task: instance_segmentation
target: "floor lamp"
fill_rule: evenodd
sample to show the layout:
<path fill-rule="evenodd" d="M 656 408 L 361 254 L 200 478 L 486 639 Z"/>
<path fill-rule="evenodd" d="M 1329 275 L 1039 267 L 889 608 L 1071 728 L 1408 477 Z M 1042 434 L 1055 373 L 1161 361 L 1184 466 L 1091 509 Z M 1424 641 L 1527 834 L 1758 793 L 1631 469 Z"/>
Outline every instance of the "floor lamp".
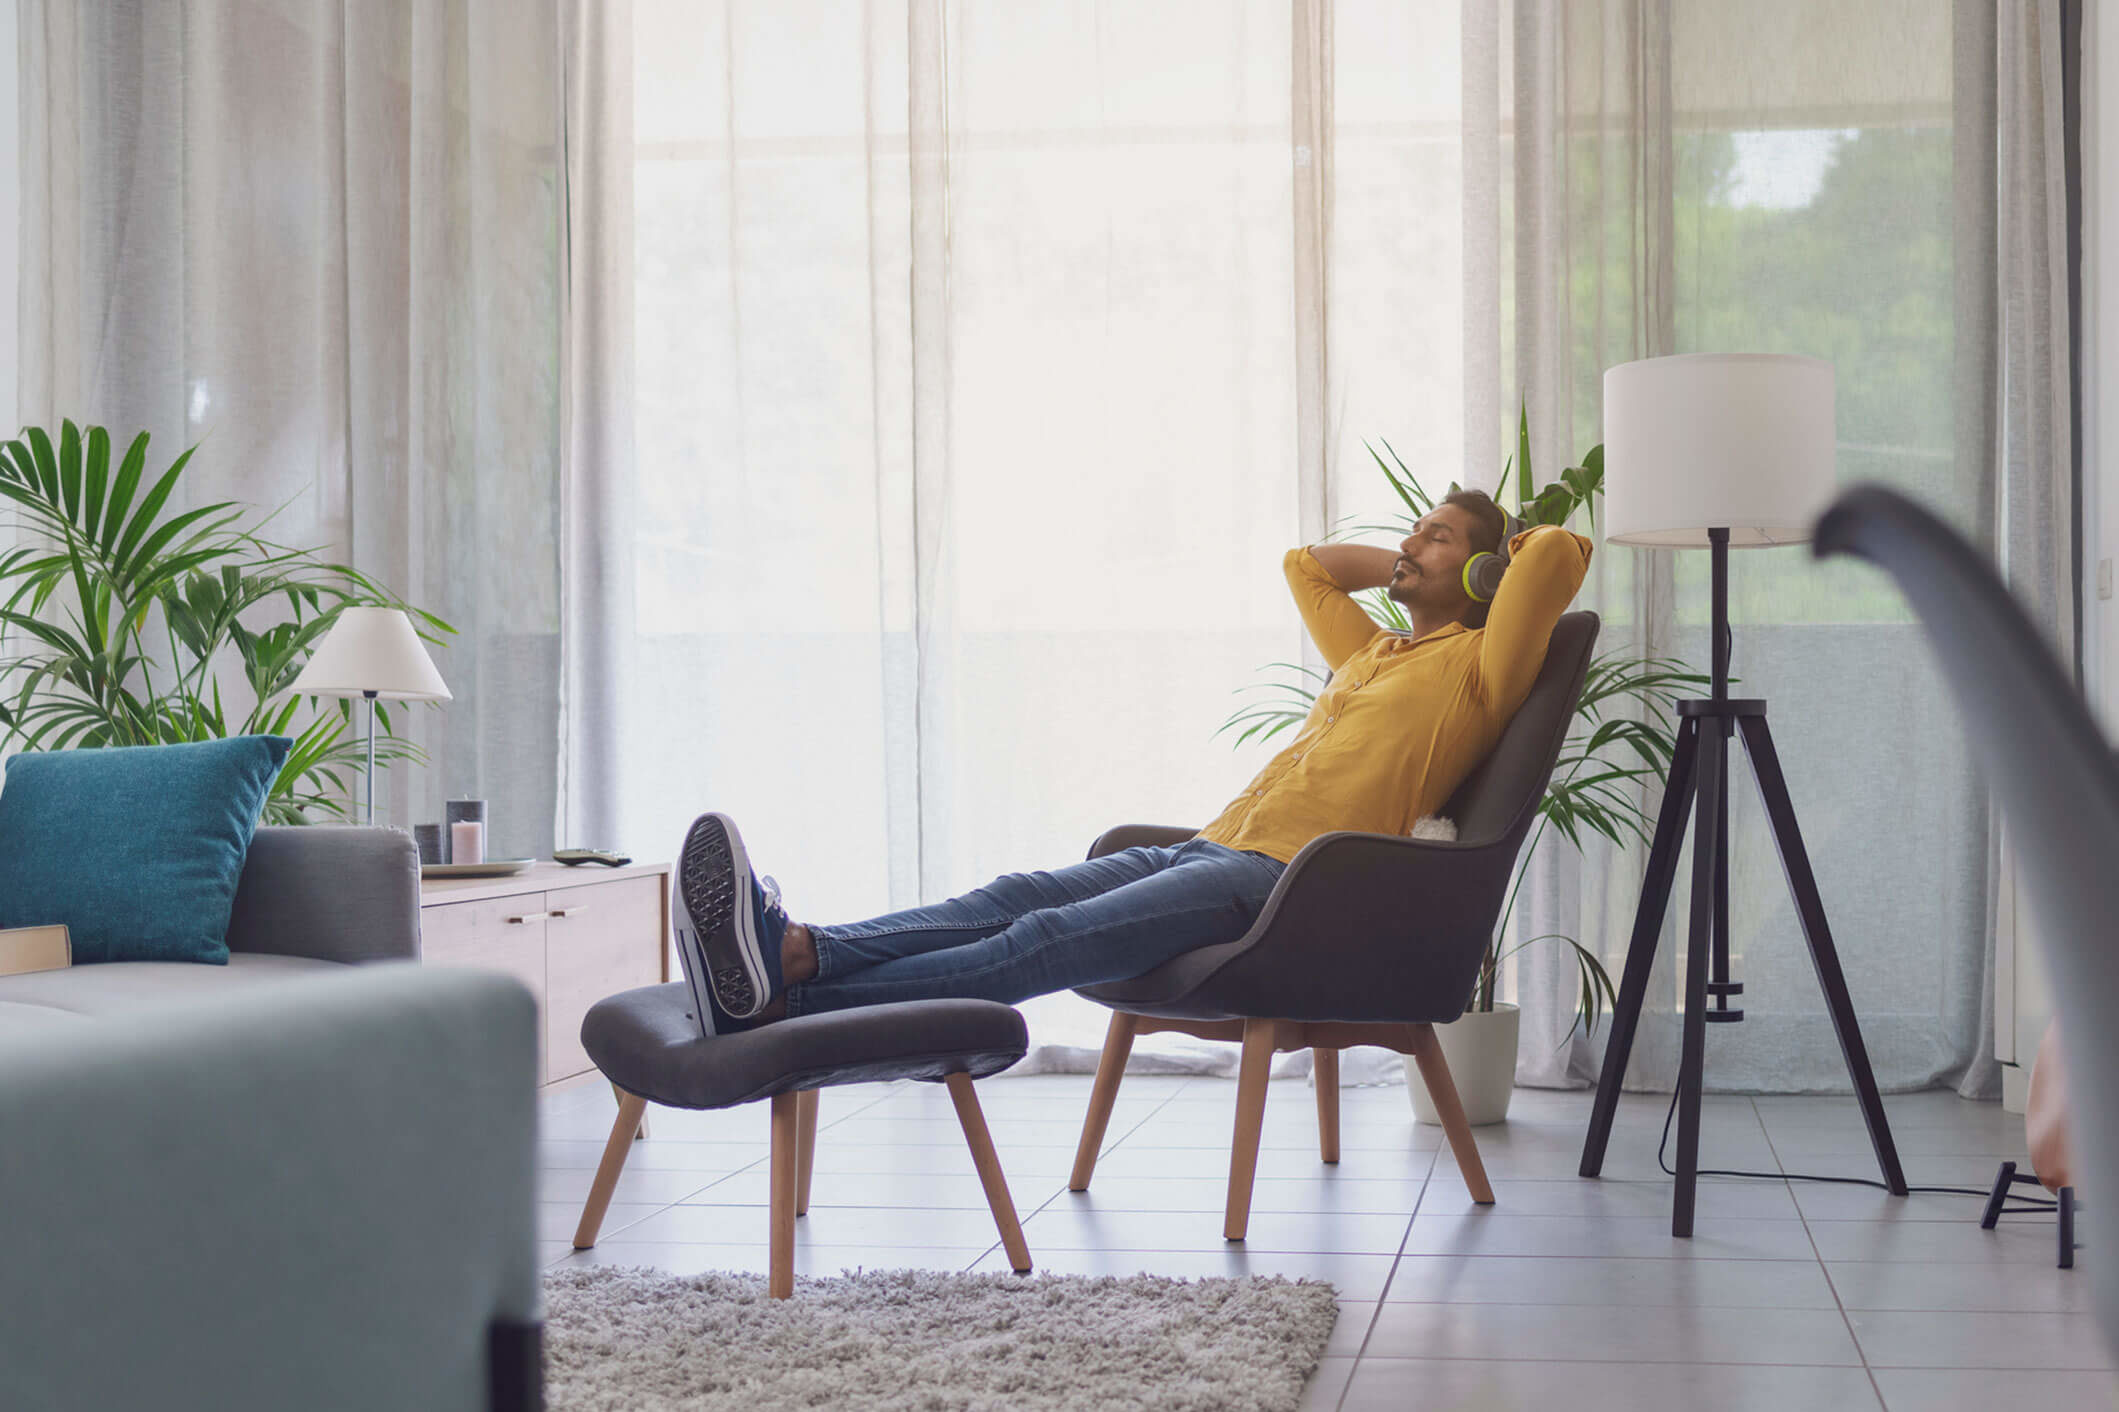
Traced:
<path fill-rule="evenodd" d="M 289 689 L 300 695 L 363 699 L 367 702 L 366 823 L 374 823 L 375 722 L 377 700 L 450 700 L 452 695 L 426 652 L 408 615 L 400 609 L 377 606 L 349 606 L 342 610 Z"/>
<path fill-rule="evenodd" d="M 1766 718 L 1765 700 L 1729 698 L 1728 554 L 1731 550 L 1804 543 L 1835 490 L 1834 371 L 1822 360 L 1782 355 L 1698 354 L 1643 360 L 1610 368 L 1604 375 L 1606 542 L 1637 547 L 1711 549 L 1712 687 L 1709 699 L 1679 702 L 1679 730 L 1623 974 L 1579 1174 L 1599 1175 L 1690 816 L 1694 842 L 1678 1104 L 1678 1151 L 1672 1235 L 1692 1235 L 1706 1025 L 1741 1020 L 1743 1011 L 1728 1004 L 1743 988 L 1728 977 L 1728 767 L 1732 739 L 1742 735 L 1809 950 L 1887 1188 L 1901 1196 L 1907 1188 Z"/>

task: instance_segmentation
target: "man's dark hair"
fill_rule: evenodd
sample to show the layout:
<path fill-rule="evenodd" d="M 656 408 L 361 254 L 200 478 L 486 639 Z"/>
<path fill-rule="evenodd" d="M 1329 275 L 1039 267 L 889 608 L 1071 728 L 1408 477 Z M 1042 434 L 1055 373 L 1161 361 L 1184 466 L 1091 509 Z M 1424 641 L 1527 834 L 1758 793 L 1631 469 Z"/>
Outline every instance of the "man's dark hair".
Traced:
<path fill-rule="evenodd" d="M 1498 552 L 1506 526 L 1505 514 L 1488 494 L 1482 491 L 1458 489 L 1446 494 L 1439 503 L 1457 506 L 1470 514 L 1475 522 L 1475 530 L 1471 538 L 1472 554 Z"/>

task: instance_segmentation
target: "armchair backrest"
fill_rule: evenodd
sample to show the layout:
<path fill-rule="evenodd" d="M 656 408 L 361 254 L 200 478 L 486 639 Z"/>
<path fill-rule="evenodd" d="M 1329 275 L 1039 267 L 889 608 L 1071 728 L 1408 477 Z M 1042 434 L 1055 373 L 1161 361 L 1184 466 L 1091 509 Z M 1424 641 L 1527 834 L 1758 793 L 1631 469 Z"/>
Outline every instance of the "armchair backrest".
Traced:
<path fill-rule="evenodd" d="M 1560 617 L 1533 689 L 1483 763 L 1466 779 L 1447 805 L 1459 827 L 1456 844 L 1419 845 L 1382 834 L 1333 833 L 1311 840 L 1295 858 L 1246 938 L 1225 945 L 1200 948 L 1138 978 L 1086 988 L 1088 998 L 1134 1013 L 1198 1017 L 1257 1016 L 1314 1020 L 1442 1022 L 1462 1013 L 1502 907 L 1509 878 L 1571 724 L 1599 628 L 1598 615 L 1583 610 Z M 1100 839 L 1092 855 L 1141 842 L 1171 842 L 1170 831 L 1113 830 Z"/>
<path fill-rule="evenodd" d="M 2089 1192 L 2119 1192 L 2119 1028 L 2111 1020 L 2119 1005 L 2119 951 L 2113 936 L 2119 905 L 2119 762 L 2075 686 L 1984 556 L 1927 511 L 1894 492 L 1867 486 L 1844 495 L 1817 524 L 1814 547 L 1819 557 L 1848 553 L 1874 562 L 1894 577 L 1924 625 L 1946 682 L 1969 727 L 1968 742 L 2018 844 L 2018 857 L 2050 970 L 2068 1076 L 2070 1121 Z M 2119 1349 L 2119 1260 L 2091 1261 L 2099 1318 L 2109 1348 Z"/>
<path fill-rule="evenodd" d="M 1562 615 L 1552 633 L 1544 662 L 1530 693 L 1483 762 L 1459 785 L 1442 812 L 1456 823 L 1459 842 L 1483 843 L 1502 839 L 1513 831 L 1526 832 L 1569 730 L 1593 654 L 1601 619 L 1594 612 L 1576 611 Z"/>

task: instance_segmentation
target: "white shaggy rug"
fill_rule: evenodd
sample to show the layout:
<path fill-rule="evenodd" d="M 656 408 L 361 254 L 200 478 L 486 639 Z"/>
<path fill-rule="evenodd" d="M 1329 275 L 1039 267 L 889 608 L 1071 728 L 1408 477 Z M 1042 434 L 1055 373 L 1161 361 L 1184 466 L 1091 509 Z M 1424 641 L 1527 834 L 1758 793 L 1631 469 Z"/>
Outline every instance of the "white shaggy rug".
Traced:
<path fill-rule="evenodd" d="M 547 1407 L 555 1412 L 692 1412 L 696 1409 L 852 1408 L 1053 1410 L 1151 1408 L 1167 1412 L 1292 1412 L 1338 1315 L 1333 1285 L 1262 1277 L 1177 1280 L 1152 1276 L 1106 1277 L 882 1271 L 798 1281 L 793 1299 L 769 1301 L 763 1275 L 719 1274 L 679 1277 L 651 1270 L 597 1267 L 554 1271 L 545 1275 Z"/>

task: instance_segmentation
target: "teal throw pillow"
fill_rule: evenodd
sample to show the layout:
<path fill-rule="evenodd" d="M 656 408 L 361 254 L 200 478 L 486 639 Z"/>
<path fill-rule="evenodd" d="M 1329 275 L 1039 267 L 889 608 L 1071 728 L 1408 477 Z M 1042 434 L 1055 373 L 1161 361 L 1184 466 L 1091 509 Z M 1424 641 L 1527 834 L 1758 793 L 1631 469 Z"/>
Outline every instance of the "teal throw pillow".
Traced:
<path fill-rule="evenodd" d="M 187 744 L 19 753 L 8 760 L 0 793 L 0 927 L 66 924 L 75 962 L 172 961 L 227 964 L 226 936 L 235 890 L 264 801 L 292 744 L 287 737 L 258 735 Z"/>

